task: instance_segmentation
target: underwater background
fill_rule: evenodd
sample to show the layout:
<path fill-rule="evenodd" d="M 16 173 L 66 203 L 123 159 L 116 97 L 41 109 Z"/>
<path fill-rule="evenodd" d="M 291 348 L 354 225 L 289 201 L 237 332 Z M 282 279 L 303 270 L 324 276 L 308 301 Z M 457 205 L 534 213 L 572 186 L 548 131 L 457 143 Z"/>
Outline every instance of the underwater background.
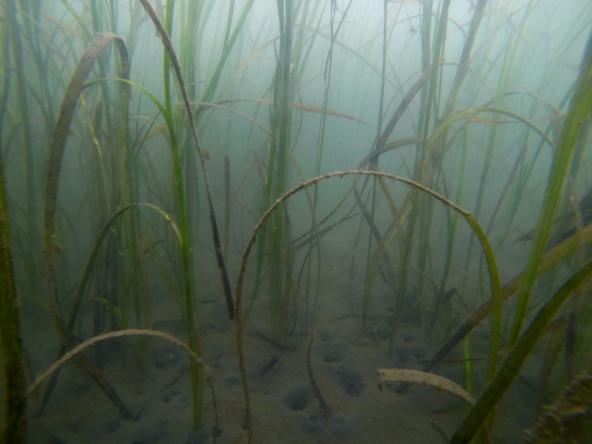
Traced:
<path fill-rule="evenodd" d="M 574 0 L 0 0 L 0 393 L 0 443 L 283 443 L 592 442 L 592 173 L 592 1 Z"/>

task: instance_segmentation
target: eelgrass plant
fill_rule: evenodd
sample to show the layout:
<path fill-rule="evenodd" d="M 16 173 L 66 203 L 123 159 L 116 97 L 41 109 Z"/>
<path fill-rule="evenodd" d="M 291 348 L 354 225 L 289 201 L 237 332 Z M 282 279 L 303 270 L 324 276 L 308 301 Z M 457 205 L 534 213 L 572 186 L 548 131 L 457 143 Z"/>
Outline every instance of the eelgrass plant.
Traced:
<path fill-rule="evenodd" d="M 27 84 L 30 74 L 25 68 L 23 36 L 19 28 L 20 21 L 18 12 L 19 4 L 18 0 L 8 0 L 4 6 L 4 38 L 11 42 L 11 50 L 16 73 L 12 80 L 15 84 L 18 97 L 18 110 L 22 124 L 20 128 L 24 152 L 24 163 L 22 172 L 25 184 L 25 204 L 27 217 L 26 222 L 26 236 L 27 242 L 26 251 L 30 252 L 37 251 L 41 245 L 40 228 L 37 224 L 38 219 L 38 195 L 39 191 L 35 181 L 35 163 L 33 151 L 32 125 L 31 121 L 30 102 L 27 96 Z M 29 254 L 25 264 L 28 273 L 31 277 L 31 286 L 28 291 L 38 291 L 36 284 L 41 280 L 40 265 L 34 254 Z M 31 19 L 25 8 L 21 18 L 30 26 Z M 32 33 L 30 38 L 35 39 L 36 33 Z M 8 52 L 4 58 L 9 59 Z M 8 89 L 5 93 L 8 98 Z"/>
<path fill-rule="evenodd" d="M 104 352 L 93 363 L 85 347 L 125 333 L 103 334 L 104 330 L 149 324 L 153 278 L 178 298 L 187 329 L 187 346 L 193 358 L 190 369 L 194 427 L 201 426 L 205 375 L 201 360 L 200 328 L 201 268 L 208 268 L 201 257 L 199 221 L 204 213 L 209 220 L 229 316 L 235 313 L 248 427 L 250 418 L 249 387 L 245 372 L 244 325 L 256 302 L 253 296 L 243 310 L 244 261 L 237 285 L 237 306 L 233 309 L 224 259 L 245 232 L 246 218 L 262 213 L 242 261 L 256 242 L 255 293 L 269 283 L 268 325 L 274 339 L 281 341 L 296 327 L 303 304 L 307 321 L 324 299 L 322 273 L 332 259 L 320 239 L 358 217 L 360 230 L 351 264 L 366 247 L 364 293 L 348 291 L 354 320 L 369 332 L 380 278 L 385 283 L 388 314 L 378 314 L 392 329 L 389 342 L 392 350 L 402 318 L 411 312 L 426 330 L 443 320 L 442 310 L 459 301 L 478 305 L 484 301 L 468 298 L 474 284 L 486 300 L 423 368 L 428 371 L 463 340 L 466 389 L 481 387 L 472 360 L 479 345 L 468 333 L 484 319 L 490 322 L 487 388 L 456 438 L 463 442 L 487 422 L 534 344 L 549 331 L 548 360 L 559 364 L 541 368 L 541 380 L 550 381 L 560 370 L 562 352 L 568 378 L 587 365 L 577 355 L 590 331 L 583 328 L 589 318 L 589 301 L 567 293 L 583 287 L 590 266 L 584 246 L 592 236 L 577 202 L 588 159 L 586 144 L 587 119 L 566 117 L 562 139 L 551 134 L 567 103 L 534 92 L 513 90 L 521 72 L 528 31 L 539 11 L 539 2 L 508 2 L 508 9 L 480 0 L 457 22 L 455 1 L 385 2 L 374 9 L 375 31 L 354 30 L 364 19 L 354 13 L 360 2 L 277 0 L 268 11 L 254 10 L 255 0 L 167 2 L 61 1 L 60 17 L 42 0 L 7 1 L 2 4 L 3 94 L 0 110 L 0 154 L 8 190 L 0 204 L 0 243 L 4 310 L 2 364 L 23 379 L 22 359 L 7 359 L 18 340 L 19 326 L 12 323 L 17 287 L 24 302 L 49 310 L 61 336 L 62 357 L 47 377 L 52 388 L 58 369 L 71 357 L 92 377 L 126 417 L 128 409 L 101 372 Z M 536 170 L 551 148 L 556 156 L 527 269 L 501 287 L 496 261 L 502 265 L 507 241 L 513 237 L 529 192 L 541 174 Z M 139 39 L 149 17 L 165 47 L 162 68 L 126 79 L 120 38 L 106 32 L 125 34 L 128 54 L 139 53 L 152 39 Z M 47 176 L 44 250 L 51 298 L 37 300 L 40 197 L 38 177 Z M 567 283 L 549 299 L 535 301 L 542 309 L 525 330 L 533 305 L 533 285 L 548 274 Z M 343 200 L 329 205 L 318 181 L 345 173 L 355 177 Z M 471 223 L 483 248 L 486 267 L 473 267 L 471 247 L 465 252 L 459 216 Z M 549 223 L 571 207 L 574 223 L 565 241 L 550 235 Z M 286 205 L 299 193 L 310 212 L 311 225 L 301 235 L 302 219 Z M 502 303 L 518 293 L 515 311 L 511 300 L 504 317 L 513 321 L 508 350 L 504 350 Z M 57 185 L 86 184 L 79 216 L 73 217 L 71 189 Z M 566 53 L 588 25 L 583 14 L 561 44 Z M 547 88 L 561 71 L 559 62 L 543 67 L 537 89 Z M 324 174 L 335 154 L 362 170 Z M 219 234 L 214 209 L 224 182 L 225 229 Z M 3 393 L 24 413 L 23 385 L 18 382 Z M 387 183 L 400 173 L 414 190 L 401 197 Z M 72 87 L 67 83 L 82 54 L 87 76 Z M 437 196 L 460 204 L 441 218 L 433 200 Z M 42 143 L 36 143 L 41 134 L 53 140 L 46 172 Z M 508 171 L 499 190 L 492 184 L 498 161 Z M 91 305 L 93 326 L 90 335 L 84 310 Z M 394 379 L 417 380 L 417 374 L 395 373 Z M 589 97 L 582 91 L 566 91 L 565 98 Z M 564 280 L 566 263 L 580 270 Z M 505 157 L 509 138 L 520 147 Z M 214 175 L 224 153 L 225 175 Z M 347 126 L 329 125 L 333 118 L 348 119 Z M 457 281 L 462 262 L 466 280 L 464 288 Z M 59 114 L 57 98 L 65 90 L 65 104 Z M 164 133 L 168 150 L 153 142 Z M 110 78 L 111 65 L 120 67 L 117 79 Z M 150 264 L 157 270 L 154 278 L 143 271 Z M 410 58 L 398 57 L 402 41 Z M 251 28 L 251 15 L 266 25 Z M 206 160 L 211 138 L 214 149 L 206 169 Z M 87 59 L 104 45 L 104 56 Z M 112 55 L 106 38 L 118 42 Z M 215 113 L 223 111 L 228 116 L 221 124 Z M 80 145 L 64 155 L 66 143 Z M 433 297 L 426 297 L 429 281 L 435 290 Z M 139 58 L 136 71 L 144 70 L 146 61 Z M 10 244 L 5 207 L 10 211 Z M 270 112 L 270 124 L 263 124 L 265 110 Z M 357 86 L 343 88 L 342 77 Z M 304 181 L 291 190 L 295 177 Z"/>
<path fill-rule="evenodd" d="M 291 110 L 288 104 L 293 94 L 290 68 L 293 34 L 293 0 L 277 0 L 279 28 L 279 49 L 273 89 L 273 103 L 271 113 L 271 124 L 272 136 L 267 166 L 264 207 L 266 207 L 285 191 L 288 183 L 289 152 L 291 140 Z M 289 241 L 287 208 L 282 208 L 274 215 L 272 225 L 266 233 L 267 239 L 260 242 L 261 255 L 264 250 L 269 250 L 270 301 L 270 331 L 273 337 L 283 342 L 291 328 L 289 321 L 294 312 L 292 294 L 291 259 L 287 246 Z"/>
<path fill-rule="evenodd" d="M 587 137 L 590 127 L 588 123 L 592 117 L 592 34 L 591 32 L 584 52 L 577 81 L 565 119 L 549 175 L 544 201 L 528 263 L 518 292 L 518 304 L 514 317 L 509 339 L 510 353 L 474 407 L 463 422 L 451 442 L 468 442 L 479 430 L 519 371 L 535 344 L 540 338 L 545 328 L 562 306 L 587 279 L 592 271 L 592 261 L 586 261 L 543 306 L 521 335 L 520 331 L 525 319 L 526 310 L 531 292 L 542 260 L 545 245 L 548 239 L 554 212 L 558 202 L 563 181 L 576 144 L 579 139 Z"/>
<path fill-rule="evenodd" d="M 2 144 L 0 144 L 0 351 L 2 358 L 1 386 L 2 390 L 2 408 L 3 416 L 0 431 L 0 441 L 9 444 L 19 444 L 25 442 L 27 425 L 26 414 L 26 402 L 25 391 L 26 381 L 23 350 L 21 336 L 21 324 L 18 295 L 15 283 L 14 269 L 11 244 L 10 229 L 6 200 L 4 177 L 4 166 L 2 156 Z"/>
<path fill-rule="evenodd" d="M 194 319 L 193 306 L 193 291 L 190 268 L 188 228 L 186 217 L 183 188 L 178 153 L 174 144 L 171 149 L 174 157 L 177 198 L 180 214 L 181 247 L 183 274 L 185 285 L 185 315 L 187 320 L 188 340 L 190 348 L 200 356 L 199 340 Z M 195 150 L 199 154 L 202 150 L 199 142 L 192 109 L 181 68 L 168 34 L 150 4 L 147 0 L 139 0 L 153 22 L 162 40 L 169 61 L 177 79 L 189 125 L 191 135 Z M 198 154 L 202 176 L 204 183 L 209 215 L 209 219 L 215 251 L 216 260 L 222 279 L 223 289 L 229 316 L 232 320 L 234 313 L 233 300 L 229 280 L 223 255 L 218 226 L 216 217 L 204 158 Z M 194 412 L 193 419 L 195 429 L 201 427 L 202 401 L 201 376 L 199 367 L 193 363 L 191 367 L 192 391 Z M 170 115 L 171 110 L 169 97 L 167 111 Z M 172 6 L 168 12 L 172 15 Z M 168 5 L 175 5 L 171 0 Z M 169 135 L 174 135 L 172 130 Z"/>
<path fill-rule="evenodd" d="M 493 309 L 499 315 L 493 317 L 490 350 L 488 360 L 496 363 L 497 357 L 500 328 L 500 315 L 501 307 L 499 273 L 494 254 L 487 236 L 482 228 L 472 214 L 438 193 L 410 179 L 382 172 L 362 170 L 350 170 L 348 171 L 338 171 L 321 175 L 302 182 L 279 196 L 275 201 L 263 214 L 255 226 L 241 256 L 241 262 L 237 279 L 235 293 L 236 297 L 235 312 L 236 338 L 237 350 L 245 407 L 245 422 L 248 432 L 248 439 L 250 443 L 254 437 L 251 422 L 251 408 L 249 386 L 246 367 L 245 349 L 243 341 L 242 300 L 247 261 L 259 233 L 277 210 L 283 206 L 288 199 L 312 186 L 316 186 L 320 182 L 332 178 L 341 178 L 347 176 L 363 176 L 387 179 L 403 183 L 433 199 L 441 202 L 459 214 L 466 222 L 477 237 L 481 246 L 487 262 L 490 280 L 491 298 Z"/>
<path fill-rule="evenodd" d="M 531 352 L 536 342 L 542 335 L 546 327 L 560 308 L 577 289 L 589 278 L 592 271 L 592 261 L 588 261 L 584 266 L 571 276 L 569 280 L 563 285 L 539 311 L 528 327 L 517 341 L 498 371 L 456 432 L 451 441 L 453 443 L 468 443 L 480 429 L 491 414 L 502 397 L 518 373 L 523 364 Z"/>
<path fill-rule="evenodd" d="M 44 254 L 47 285 L 46 289 L 49 307 L 53 322 L 62 344 L 62 350 L 72 347 L 76 343 L 72 331 L 66 325 L 60 310 L 60 303 L 56 288 L 54 255 L 56 238 L 55 233 L 55 224 L 58 190 L 62 161 L 72 119 L 86 79 L 90 72 L 97 58 L 112 41 L 117 47 L 119 52 L 120 72 L 122 78 L 126 78 L 129 72 L 129 62 L 124 42 L 113 33 L 102 33 L 97 35 L 82 57 L 76 69 L 66 90 L 54 131 L 50 149 L 47 172 L 44 215 Z M 131 414 L 124 403 L 99 370 L 87 357 L 81 355 L 76 359 L 79 366 L 90 375 L 104 392 L 119 409 L 124 417 L 131 418 Z M 122 88 L 127 92 L 127 85 L 122 82 Z M 51 385 L 46 396 L 46 401 L 51 391 Z"/>

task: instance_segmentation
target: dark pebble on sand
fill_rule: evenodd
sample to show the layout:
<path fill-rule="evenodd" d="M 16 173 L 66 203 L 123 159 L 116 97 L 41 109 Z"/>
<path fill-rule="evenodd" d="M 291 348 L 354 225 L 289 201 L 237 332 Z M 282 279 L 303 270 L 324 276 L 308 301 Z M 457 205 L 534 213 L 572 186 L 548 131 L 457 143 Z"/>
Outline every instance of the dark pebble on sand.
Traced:
<path fill-rule="evenodd" d="M 417 348 L 413 353 L 414 357 L 420 362 L 422 362 L 426 359 L 427 355 L 427 351 L 425 349 L 421 348 Z"/>
<path fill-rule="evenodd" d="M 396 363 L 397 364 L 407 364 L 411 357 L 411 351 L 409 347 L 405 346 L 406 347 L 396 347 L 394 352 Z"/>
<path fill-rule="evenodd" d="M 56 433 L 58 432 L 50 432 L 48 437 L 49 439 L 49 443 L 52 444 L 64 444 L 67 442 Z"/>
<path fill-rule="evenodd" d="M 125 419 L 137 420 L 140 418 L 143 412 L 144 406 L 142 405 L 137 405 L 130 407 L 129 411 L 130 417 Z"/>
<path fill-rule="evenodd" d="M 416 339 L 414 335 L 410 333 L 403 333 L 402 335 L 403 341 L 407 343 L 412 342 Z"/>
<path fill-rule="evenodd" d="M 230 376 L 225 378 L 225 384 L 231 386 L 237 386 L 241 384 L 241 381 L 239 377 L 237 376 Z"/>
<path fill-rule="evenodd" d="M 305 418 L 302 423 L 302 429 L 305 433 L 318 434 L 323 433 L 327 427 L 328 423 L 328 420 L 319 415 L 310 415 Z"/>
<path fill-rule="evenodd" d="M 160 421 L 136 433 L 132 441 L 133 444 L 154 444 L 158 443 L 167 442 L 167 437 L 169 434 L 168 425 L 166 421 Z"/>
<path fill-rule="evenodd" d="M 166 390 L 168 391 L 164 391 L 161 395 L 160 398 L 162 402 L 167 403 L 171 402 L 174 398 L 174 397 L 178 395 L 178 391 L 176 390 Z"/>
<path fill-rule="evenodd" d="M 325 417 L 319 413 L 315 413 L 304 418 L 301 427 L 303 432 L 318 435 L 320 434 L 328 437 L 341 439 L 351 435 L 354 430 L 353 422 L 346 416 L 338 414 L 333 414 L 329 417 Z"/>
<path fill-rule="evenodd" d="M 341 388 L 350 396 L 355 397 L 359 396 L 362 392 L 365 386 L 362 376 L 357 372 L 346 366 L 342 366 L 335 369 L 333 372 Z"/>
<path fill-rule="evenodd" d="M 345 356 L 346 348 L 344 344 L 331 341 L 326 342 L 318 343 L 317 348 L 318 352 L 324 362 L 337 362 L 342 360 Z"/>
<path fill-rule="evenodd" d="M 179 351 L 177 347 L 166 344 L 156 344 L 152 349 L 153 362 L 158 369 L 163 370 L 170 368 L 178 364 L 179 360 Z"/>
<path fill-rule="evenodd" d="M 107 434 L 111 434 L 118 430 L 120 426 L 120 422 L 119 418 L 112 418 L 107 420 L 104 424 L 104 428 Z"/>
<path fill-rule="evenodd" d="M 258 366 L 257 371 L 258 376 L 262 377 L 273 371 L 277 369 L 279 360 L 276 356 L 271 356 L 269 359 L 263 362 Z"/>
<path fill-rule="evenodd" d="M 296 411 L 305 409 L 312 399 L 313 395 L 311 390 L 305 386 L 301 386 L 291 391 L 284 397 L 284 401 L 287 406 L 292 410 Z"/>
<path fill-rule="evenodd" d="M 201 429 L 193 431 L 190 433 L 186 441 L 186 444 L 206 444 L 211 442 L 209 433 L 206 428 L 201 428 Z"/>
<path fill-rule="evenodd" d="M 353 431 L 354 428 L 352 422 L 347 417 L 340 415 L 332 415 L 329 419 L 329 433 L 334 437 L 339 438 L 343 438 L 350 435 Z"/>
<path fill-rule="evenodd" d="M 395 348 L 396 365 L 403 364 L 417 364 L 421 363 L 426 359 L 427 355 L 427 351 L 424 347 L 415 345 L 407 345 L 401 346 Z"/>

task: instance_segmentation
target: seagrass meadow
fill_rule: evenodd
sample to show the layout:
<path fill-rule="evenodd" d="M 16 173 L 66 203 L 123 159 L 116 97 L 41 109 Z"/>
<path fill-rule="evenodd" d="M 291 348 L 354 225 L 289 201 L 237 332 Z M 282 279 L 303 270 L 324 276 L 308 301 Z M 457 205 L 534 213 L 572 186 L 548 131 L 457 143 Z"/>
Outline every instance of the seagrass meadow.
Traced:
<path fill-rule="evenodd" d="M 592 1 L 575 0 L 0 0 L 0 443 L 510 443 L 592 443 Z"/>

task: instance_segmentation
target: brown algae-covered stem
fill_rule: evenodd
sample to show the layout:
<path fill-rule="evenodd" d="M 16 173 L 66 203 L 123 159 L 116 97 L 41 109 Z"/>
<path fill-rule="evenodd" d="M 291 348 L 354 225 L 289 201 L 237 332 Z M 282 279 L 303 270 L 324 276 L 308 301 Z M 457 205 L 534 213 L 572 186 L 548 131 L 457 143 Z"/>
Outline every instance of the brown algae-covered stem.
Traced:
<path fill-rule="evenodd" d="M 195 125 L 193 112 L 185 84 L 180 64 L 177 57 L 170 38 L 148 0 L 139 0 L 155 26 L 171 62 L 179 87 L 188 119 L 192 137 L 197 152 L 204 183 L 209 212 L 209 216 L 215 250 L 217 265 L 220 271 L 229 318 L 232 319 L 234 314 L 232 292 L 222 251 L 219 232 L 211 194 L 207 171 L 204 158 L 199 154 L 202 150 L 198 137 Z"/>
<path fill-rule="evenodd" d="M 120 74 L 122 78 L 127 78 L 129 71 L 129 61 L 127 57 L 127 51 L 123 42 L 116 34 L 107 32 L 97 34 L 82 56 L 65 92 L 61 105 L 59 116 L 55 126 L 49 152 L 46 184 L 44 218 L 44 250 L 46 271 L 48 276 L 50 306 L 57 305 L 53 291 L 53 260 L 55 229 L 55 220 L 56 204 L 62 160 L 70 127 L 78 101 L 84 87 L 85 81 L 97 58 L 112 41 L 116 41 L 119 52 L 120 68 Z M 59 316 L 56 311 L 52 316 Z"/>
<path fill-rule="evenodd" d="M 108 46 L 111 42 L 115 42 L 118 50 L 119 58 L 119 71 L 121 77 L 127 79 L 129 72 L 129 60 L 126 47 L 122 39 L 114 33 L 104 32 L 97 34 L 83 54 L 64 94 L 58 119 L 55 125 L 51 142 L 47 169 L 46 190 L 44 205 L 44 255 L 47 285 L 48 302 L 53 322 L 60 337 L 63 346 L 70 347 L 74 342 L 71 332 L 66 326 L 58 308 L 57 296 L 55 292 L 54 270 L 55 215 L 61 166 L 70 127 L 79 98 L 85 85 L 86 80 L 97 58 Z M 130 418 L 131 414 L 117 394 L 99 370 L 82 354 L 77 360 L 77 364 L 92 378 L 119 409 L 124 416 Z M 44 399 L 49 399 L 49 391 Z"/>
<path fill-rule="evenodd" d="M 313 372 L 311 354 L 312 356 L 312 349 L 315 338 L 315 335 L 313 334 L 310 339 L 308 344 L 306 361 L 307 365 L 307 369 L 309 377 L 313 392 L 319 403 L 325 420 L 331 416 L 331 409 L 325 399 L 321 392 Z"/>

